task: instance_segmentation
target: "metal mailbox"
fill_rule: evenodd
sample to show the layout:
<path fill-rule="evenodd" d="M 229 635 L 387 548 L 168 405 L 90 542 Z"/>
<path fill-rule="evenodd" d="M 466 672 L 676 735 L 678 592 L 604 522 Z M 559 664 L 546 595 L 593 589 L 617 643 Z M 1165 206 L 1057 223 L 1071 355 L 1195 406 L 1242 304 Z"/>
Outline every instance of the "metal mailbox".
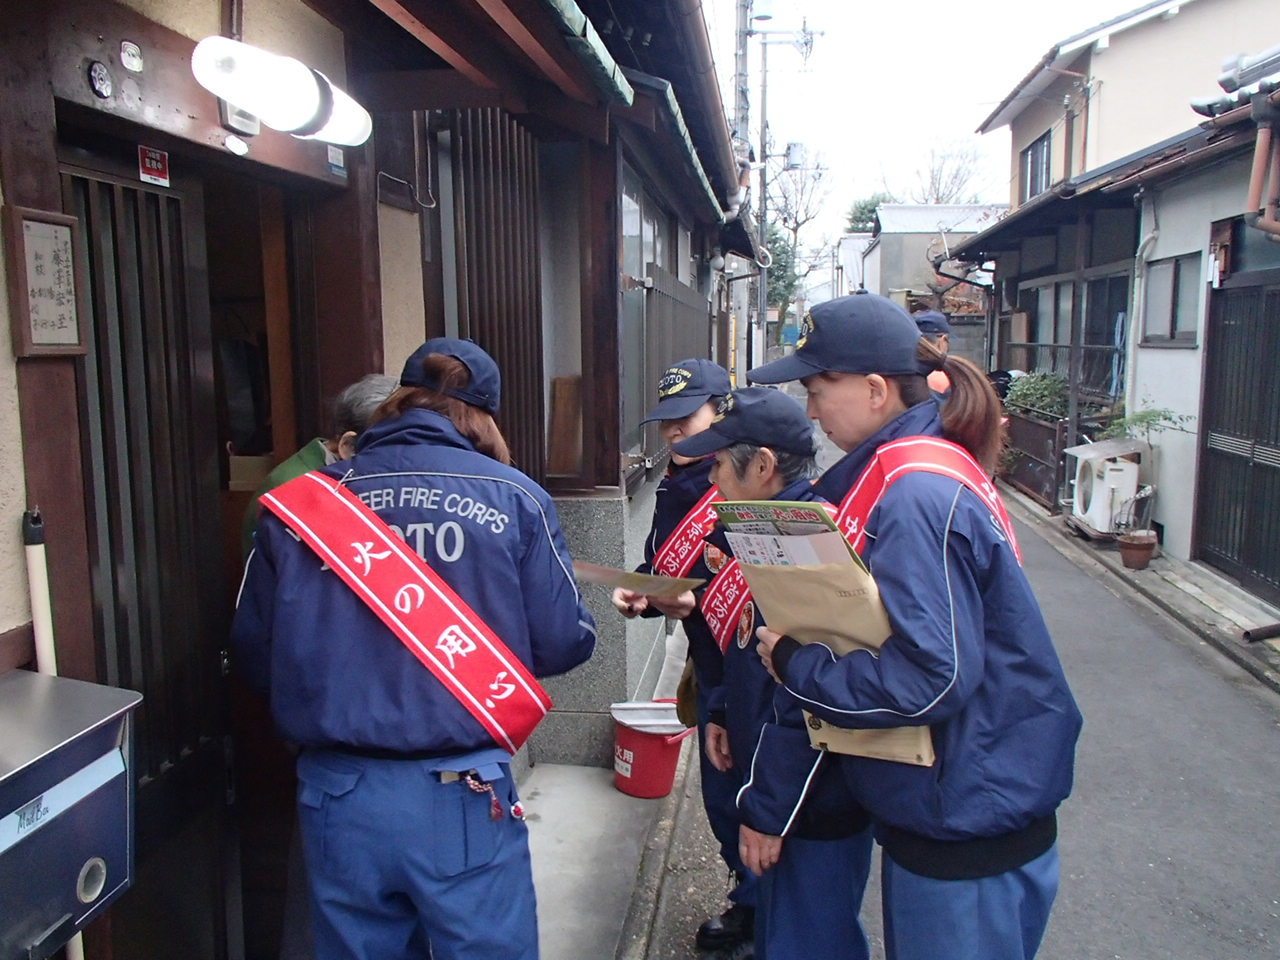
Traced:
<path fill-rule="evenodd" d="M 0 960 L 43 960 L 70 939 L 130 885 L 134 868 L 134 794 L 130 744 L 130 714 L 143 697 L 132 691 L 16 670 L 0 676 Z"/>

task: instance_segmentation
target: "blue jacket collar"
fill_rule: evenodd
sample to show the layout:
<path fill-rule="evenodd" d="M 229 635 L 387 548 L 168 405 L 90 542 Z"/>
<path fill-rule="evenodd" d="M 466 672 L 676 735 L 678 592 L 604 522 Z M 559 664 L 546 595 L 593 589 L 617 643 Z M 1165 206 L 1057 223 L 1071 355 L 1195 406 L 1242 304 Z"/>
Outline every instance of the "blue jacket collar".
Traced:
<path fill-rule="evenodd" d="M 813 482 L 808 479 L 801 479 L 787 486 L 772 499 L 780 501 L 809 501 L 815 499 Z"/>
<path fill-rule="evenodd" d="M 910 408 L 842 458 L 827 470 L 815 486 L 814 493 L 834 504 L 839 504 L 857 479 L 878 448 L 884 444 L 907 436 L 942 436 L 942 428 L 939 402 L 932 398 Z"/>
<path fill-rule="evenodd" d="M 684 465 L 670 464 L 663 485 L 669 490 L 675 489 L 695 494 L 695 501 L 711 486 L 709 475 L 715 463 L 715 457 L 707 457 Z"/>
<path fill-rule="evenodd" d="M 362 433 L 357 442 L 357 452 L 363 452 L 374 447 L 423 443 L 448 446 L 474 451 L 474 445 L 457 431 L 452 422 L 445 415 L 419 408 L 412 408 L 404 412 L 401 416 L 387 419 L 371 426 Z"/>

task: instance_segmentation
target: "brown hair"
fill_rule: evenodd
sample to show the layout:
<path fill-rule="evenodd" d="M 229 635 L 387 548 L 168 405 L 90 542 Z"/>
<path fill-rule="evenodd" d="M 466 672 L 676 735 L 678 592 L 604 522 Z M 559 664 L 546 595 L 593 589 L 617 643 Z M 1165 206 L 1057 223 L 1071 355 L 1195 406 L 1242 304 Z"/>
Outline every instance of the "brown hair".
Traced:
<path fill-rule="evenodd" d="M 993 387 L 977 366 L 965 358 L 944 353 L 927 337 L 922 336 L 917 347 L 917 359 L 922 363 L 942 370 L 950 380 L 951 392 L 943 403 L 941 413 L 944 437 L 967 449 L 988 473 L 994 472 L 1003 447 L 1002 407 Z M 903 403 L 911 407 L 929 398 L 931 392 L 925 376 L 912 374 L 887 378 L 897 383 Z"/>
<path fill-rule="evenodd" d="M 446 416 L 460 433 L 472 442 L 478 451 L 506 465 L 512 462 L 508 445 L 492 415 L 480 408 L 441 391 L 452 389 L 467 389 L 470 384 L 471 376 L 467 366 L 455 357 L 433 352 L 425 357 L 422 365 L 427 378 L 437 385 L 439 389 L 418 386 L 400 387 L 381 405 L 371 419 L 370 424 L 400 416 L 407 410 L 416 408 L 432 411 Z"/>

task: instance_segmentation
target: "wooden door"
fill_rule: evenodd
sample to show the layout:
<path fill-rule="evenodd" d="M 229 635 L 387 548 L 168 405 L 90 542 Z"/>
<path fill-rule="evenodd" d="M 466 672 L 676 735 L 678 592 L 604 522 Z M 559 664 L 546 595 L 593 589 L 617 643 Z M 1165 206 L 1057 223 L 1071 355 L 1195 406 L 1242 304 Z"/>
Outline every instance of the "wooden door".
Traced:
<path fill-rule="evenodd" d="M 1215 291 L 1211 301 L 1203 411 L 1200 434 L 1202 444 L 1198 483 L 1197 540 L 1199 557 L 1239 580 L 1244 587 L 1271 602 L 1280 602 L 1280 381 L 1273 368 L 1273 359 L 1280 347 L 1280 287 L 1252 286 Z"/>
<path fill-rule="evenodd" d="M 154 187 L 95 168 L 66 164 L 62 168 L 64 209 L 80 219 L 90 282 L 89 352 L 79 370 L 96 638 L 100 680 L 145 694 L 137 719 L 135 753 L 138 834 L 136 883 L 109 915 L 112 960 L 162 956 L 218 960 L 240 956 L 234 906 L 239 874 L 227 812 L 230 799 L 224 649 L 229 621 L 224 595 L 219 508 L 220 475 L 201 183 L 174 179 L 172 188 Z"/>

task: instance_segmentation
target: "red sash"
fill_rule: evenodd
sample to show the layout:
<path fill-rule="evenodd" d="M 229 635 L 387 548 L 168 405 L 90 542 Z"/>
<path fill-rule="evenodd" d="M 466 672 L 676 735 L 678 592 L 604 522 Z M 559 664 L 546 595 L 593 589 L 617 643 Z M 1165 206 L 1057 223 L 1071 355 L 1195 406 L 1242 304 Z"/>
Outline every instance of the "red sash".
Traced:
<path fill-rule="evenodd" d="M 737 559 L 730 559 L 710 583 L 704 593 L 700 606 L 705 620 L 717 642 L 722 653 L 727 652 L 730 643 L 739 633 L 739 622 L 751 598 L 750 590 L 741 572 L 741 565 Z M 749 630 L 753 623 L 748 625 Z"/>
<path fill-rule="evenodd" d="M 652 561 L 652 569 L 655 574 L 676 578 L 685 577 L 701 552 L 703 539 L 712 529 L 717 521 L 717 515 L 712 503 L 723 499 L 718 487 L 713 485 L 680 522 L 655 554 Z"/>
<path fill-rule="evenodd" d="M 1010 544 L 1020 565 L 1022 561 L 1012 523 L 990 477 L 965 449 L 949 441 L 934 437 L 914 436 L 884 444 L 877 451 L 841 504 L 836 518 L 839 528 L 860 555 L 865 547 L 865 524 L 878 502 L 898 479 L 912 471 L 937 473 L 956 479 L 975 492 L 991 512 L 995 521 Z"/>
<path fill-rule="evenodd" d="M 490 734 L 498 745 L 515 754 L 553 705 L 550 698 L 530 672 L 474 610 L 362 501 L 334 479 L 313 471 L 262 496 L 261 501 L 304 541 L 356 594 Z"/>
<path fill-rule="evenodd" d="M 700 605 L 705 619 L 723 654 L 727 652 L 730 641 L 738 637 L 741 646 L 745 647 L 750 638 L 741 639 L 740 621 L 744 610 L 752 599 L 750 589 L 741 572 L 741 566 L 738 560 L 732 558 L 713 579 L 705 591 Z M 823 508 L 834 516 L 835 508 L 830 504 L 822 503 Z M 754 627 L 754 610 L 752 610 L 753 621 L 746 625 L 748 631 Z"/>

